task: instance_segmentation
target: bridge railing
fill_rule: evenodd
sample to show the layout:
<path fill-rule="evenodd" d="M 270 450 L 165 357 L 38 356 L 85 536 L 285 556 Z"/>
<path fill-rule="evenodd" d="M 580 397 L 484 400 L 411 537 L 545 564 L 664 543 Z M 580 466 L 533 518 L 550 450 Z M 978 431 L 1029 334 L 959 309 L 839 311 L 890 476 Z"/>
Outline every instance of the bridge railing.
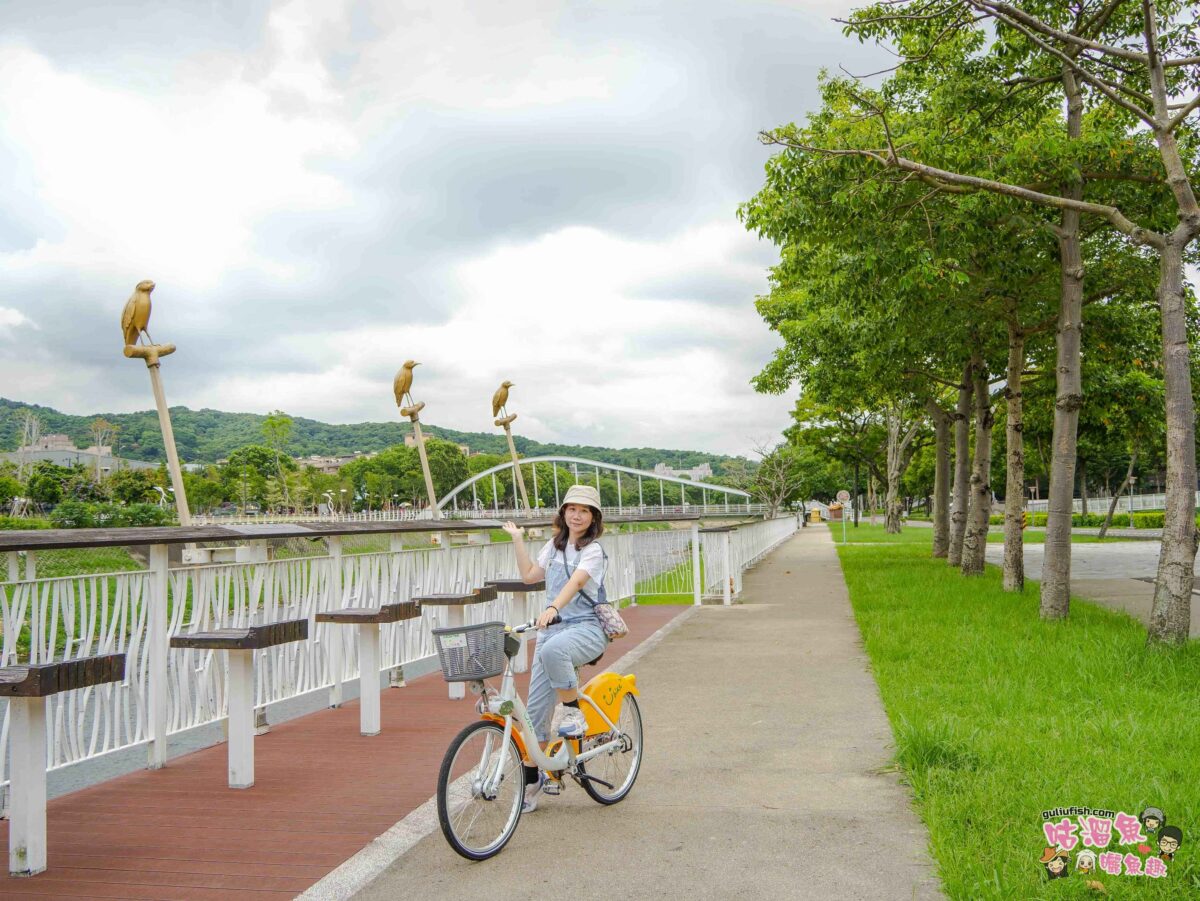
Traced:
<path fill-rule="evenodd" d="M 192 519 L 196 525 L 244 525 L 268 523 L 339 522 L 351 523 L 431 521 L 433 516 L 428 509 L 404 508 L 378 511 L 241 514 L 231 515 L 193 514 Z M 748 517 L 766 515 L 770 508 L 763 504 L 731 504 L 694 504 L 661 506 L 633 505 L 603 507 L 602 511 L 606 517 L 621 516 L 653 517 L 658 516 Z M 539 509 L 480 507 L 442 510 L 442 518 L 449 520 L 474 520 L 484 517 L 497 520 L 521 520 L 551 516 L 554 511 L 543 507 Z"/>
<path fill-rule="evenodd" d="M 48 699 L 48 766 L 54 770 L 129 748 L 146 746 L 152 767 L 166 762 L 168 737 L 223 719 L 226 707 L 226 673 L 220 653 L 192 649 L 167 651 L 171 635 L 298 618 L 309 620 L 309 640 L 262 650 L 256 658 L 256 707 L 333 689 L 358 676 L 357 645 L 349 630 L 316 621 L 317 612 L 410 599 L 423 594 L 465 591 L 517 571 L 510 543 L 406 547 L 402 539 L 420 529 L 392 532 L 347 524 L 345 533 L 331 527 L 296 538 L 297 528 L 274 527 L 290 535 L 268 544 L 261 536 L 231 548 L 228 542 L 206 542 L 206 546 L 246 560 L 189 565 L 171 561 L 170 545 L 141 540 L 149 549 L 147 566 L 131 571 L 36 578 L 37 550 L 25 550 L 26 576 L 0 583 L 0 666 L 124 652 L 127 661 L 125 681 L 63 694 Z M 602 539 L 610 561 L 606 582 L 610 599 L 623 604 L 654 594 L 694 595 L 691 552 L 694 527 L 673 530 L 613 532 Z M 737 593 L 743 571 L 795 531 L 798 520 L 792 516 L 747 523 L 734 530 L 701 535 L 700 548 L 706 586 L 732 575 Z M 443 624 L 446 608 L 429 606 L 416 619 L 383 626 L 381 672 L 433 659 L 432 629 Z M 467 607 L 467 623 L 528 617 L 545 604 L 543 598 L 528 596 L 524 610 L 510 611 L 505 599 Z M 87 530 L 92 541 L 109 545 L 119 540 L 135 541 L 177 530 Z M 0 785 L 7 785 L 9 711 L 5 703 L 0 728 Z M 18 538 L 8 537 L 5 549 L 11 550 Z"/>

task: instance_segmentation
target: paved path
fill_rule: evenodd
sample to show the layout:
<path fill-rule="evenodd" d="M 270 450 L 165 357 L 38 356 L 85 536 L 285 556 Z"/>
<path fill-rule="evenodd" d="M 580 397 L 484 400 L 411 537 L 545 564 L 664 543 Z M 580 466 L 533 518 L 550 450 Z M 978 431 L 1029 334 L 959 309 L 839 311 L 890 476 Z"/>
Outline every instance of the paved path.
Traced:
<path fill-rule="evenodd" d="M 450 739 L 475 716 L 470 701 L 450 701 L 439 671 L 382 694 L 382 734 L 369 738 L 359 735 L 359 704 L 352 702 L 273 726 L 271 732 L 256 739 L 256 785 L 248 790 L 230 790 L 227 786 L 225 743 L 172 760 L 164 770 L 134 772 L 52 800 L 48 806 L 48 871 L 25 880 L 0 875 L 0 898 L 143 899 L 225 901 L 291 899 L 346 861 L 425 801 L 435 790 L 438 767 Z M 630 646 L 637 645 L 687 608 L 643 606 L 629 612 Z M 0 847 L 7 848 L 8 822 L 0 822 Z"/>
<path fill-rule="evenodd" d="M 893 774 L 881 772 L 888 761 L 891 732 L 863 652 L 834 548 L 824 527 L 804 529 L 745 576 L 742 605 L 698 609 L 632 667 L 642 691 L 647 752 L 638 782 L 626 801 L 608 808 L 596 805 L 575 785 L 523 820 L 512 842 L 498 858 L 475 865 L 456 856 L 437 831 L 418 842 L 357 896 L 362 899 L 540 898 L 563 894 L 582 897 L 673 898 L 923 899 L 941 897 L 926 849 L 928 836 Z"/>

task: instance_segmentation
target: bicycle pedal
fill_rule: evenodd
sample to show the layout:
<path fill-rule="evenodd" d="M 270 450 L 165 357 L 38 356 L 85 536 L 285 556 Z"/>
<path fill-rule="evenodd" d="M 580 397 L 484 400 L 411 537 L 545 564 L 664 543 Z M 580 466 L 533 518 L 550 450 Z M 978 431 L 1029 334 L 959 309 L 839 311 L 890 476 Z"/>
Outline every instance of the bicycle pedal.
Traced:
<path fill-rule="evenodd" d="M 547 778 L 543 784 L 542 789 L 544 794 L 556 796 L 562 794 L 563 785 L 561 781 L 547 774 Z"/>

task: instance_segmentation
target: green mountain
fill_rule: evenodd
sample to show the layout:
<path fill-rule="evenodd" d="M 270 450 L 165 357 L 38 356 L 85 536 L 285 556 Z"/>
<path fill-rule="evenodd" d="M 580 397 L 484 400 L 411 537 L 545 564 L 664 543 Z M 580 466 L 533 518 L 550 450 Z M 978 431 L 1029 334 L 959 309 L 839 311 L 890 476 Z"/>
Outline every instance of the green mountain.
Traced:
<path fill-rule="evenodd" d="M 42 434 L 60 433 L 70 436 L 80 448 L 92 445 L 90 423 L 99 417 L 117 426 L 116 450 L 119 456 L 151 462 L 166 460 L 156 412 L 150 411 L 131 413 L 101 413 L 79 416 L 61 413 L 51 408 L 0 398 L 0 451 L 16 451 L 21 441 L 23 413 L 30 410 L 40 418 Z M 216 463 L 243 445 L 263 443 L 262 424 L 266 415 L 171 407 L 171 418 L 177 447 L 184 462 Z M 377 451 L 402 443 L 412 424 L 397 422 L 335 425 L 295 416 L 287 451 L 296 456 L 346 454 Z M 623 449 L 543 443 L 514 435 L 517 450 L 524 456 L 555 454 L 581 457 L 650 470 L 659 462 L 686 469 L 708 461 L 718 473 L 722 462 L 735 458 L 695 451 L 640 448 Z M 462 432 L 423 423 L 425 433 L 468 446 L 474 451 L 502 454 L 508 449 L 501 433 Z"/>

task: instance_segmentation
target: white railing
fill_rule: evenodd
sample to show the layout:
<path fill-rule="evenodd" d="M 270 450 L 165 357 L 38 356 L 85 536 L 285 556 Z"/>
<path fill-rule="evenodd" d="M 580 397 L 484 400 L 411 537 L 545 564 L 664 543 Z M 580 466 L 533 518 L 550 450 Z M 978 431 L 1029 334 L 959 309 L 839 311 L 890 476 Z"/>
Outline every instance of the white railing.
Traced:
<path fill-rule="evenodd" d="M 315 621 L 318 611 L 404 600 L 424 594 L 463 591 L 516 572 L 510 543 L 401 549 L 397 537 L 389 550 L 342 554 L 342 537 L 332 536 L 316 555 L 249 563 L 227 563 L 166 569 L 166 550 L 151 555 L 151 570 L 0 582 L 0 666 L 68 659 L 107 653 L 126 653 L 126 676 L 123 682 L 54 695 L 48 701 L 48 766 L 55 769 L 122 749 L 154 743 L 165 760 L 165 737 L 224 718 L 226 705 L 225 654 L 195 649 L 166 650 L 170 635 L 298 618 L 309 620 L 309 640 L 270 648 L 256 656 L 255 704 L 260 707 L 358 678 L 357 644 L 350 629 Z M 610 561 L 606 584 L 610 600 L 619 603 L 633 598 L 640 583 L 643 593 L 693 594 L 690 529 L 611 533 L 602 540 Z M 706 590 L 733 575 L 734 595 L 740 589 L 741 573 L 797 530 L 796 516 L 747 524 L 732 531 L 700 533 Z M 427 606 L 419 618 L 383 626 L 381 671 L 433 656 L 432 628 L 440 626 L 445 607 Z M 465 608 L 467 623 L 529 618 L 545 601 L 527 594 L 519 610 L 511 610 L 506 598 Z M 9 711 L 5 703 L 0 728 L 0 786 L 7 782 Z M 151 682 L 166 678 L 165 702 L 157 713 L 152 706 Z"/>
<path fill-rule="evenodd" d="M 1116 511 L 1129 513 L 1131 506 L 1133 511 L 1162 511 L 1166 507 L 1166 493 L 1152 493 L 1150 494 L 1134 494 L 1131 499 L 1128 494 L 1118 496 Z M 1105 515 L 1112 500 L 1111 496 L 1088 496 L 1088 513 Z M 1026 501 L 1026 508 L 1032 512 L 1047 512 L 1049 501 L 1044 499 Z M 1082 498 L 1073 498 L 1072 511 L 1078 513 L 1082 512 Z M 1200 502 L 1200 492 L 1197 492 L 1197 501 Z"/>
<path fill-rule="evenodd" d="M 348 523 L 430 521 L 432 517 L 430 511 L 406 508 L 380 511 L 241 514 L 233 515 L 193 514 L 194 525 L 239 525 L 273 523 L 344 522 Z M 696 504 L 657 506 L 605 506 L 602 511 L 606 517 L 623 516 L 653 517 L 664 516 L 762 516 L 768 512 L 768 505 L 759 504 Z M 534 511 L 526 509 L 482 507 L 472 509 L 442 510 L 442 518 L 450 520 L 473 520 L 477 519 L 516 520 L 531 518 L 545 518 L 553 515 L 555 511 L 544 507 Z"/>

